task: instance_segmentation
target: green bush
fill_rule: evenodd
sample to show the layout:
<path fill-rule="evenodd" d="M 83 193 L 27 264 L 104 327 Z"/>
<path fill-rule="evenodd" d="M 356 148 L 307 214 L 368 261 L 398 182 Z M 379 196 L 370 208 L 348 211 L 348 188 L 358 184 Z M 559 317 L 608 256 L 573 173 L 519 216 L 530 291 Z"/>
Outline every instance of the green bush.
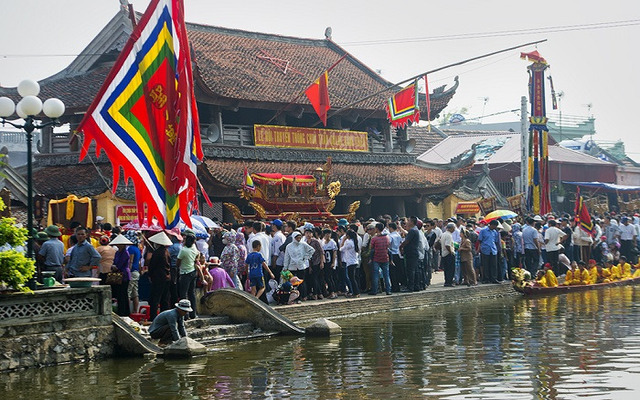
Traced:
<path fill-rule="evenodd" d="M 20 291 L 30 291 L 30 289 L 24 286 L 27 281 L 32 278 L 35 272 L 35 264 L 33 260 L 26 257 L 24 253 L 12 248 L 25 245 L 28 235 L 27 229 L 16 227 L 14 218 L 2 218 L 0 221 L 0 248 L 3 248 L 0 252 L 0 283 Z M 4 209 L 5 205 L 0 198 L 0 210 Z"/>
<path fill-rule="evenodd" d="M 15 250 L 8 250 L 0 252 L 0 281 L 16 290 L 28 292 L 30 289 L 23 285 L 34 275 L 35 271 L 34 261 L 28 258 L 22 253 Z"/>

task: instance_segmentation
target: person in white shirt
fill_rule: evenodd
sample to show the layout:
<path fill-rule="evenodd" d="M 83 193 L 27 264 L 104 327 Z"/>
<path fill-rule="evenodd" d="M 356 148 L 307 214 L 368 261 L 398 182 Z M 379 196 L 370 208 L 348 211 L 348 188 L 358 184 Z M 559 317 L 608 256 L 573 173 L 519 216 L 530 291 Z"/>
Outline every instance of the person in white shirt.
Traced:
<path fill-rule="evenodd" d="M 280 278 L 280 274 L 282 271 L 284 264 L 284 250 L 280 250 L 281 245 L 282 246 L 286 239 L 285 235 L 282 232 L 282 228 L 284 223 L 279 219 L 274 219 L 271 224 L 272 231 L 272 235 L 270 247 L 271 259 L 271 265 L 270 267 L 276 278 L 278 281 Z"/>
<path fill-rule="evenodd" d="M 445 275 L 445 287 L 449 287 L 453 286 L 455 264 L 453 239 L 452 234 L 456 229 L 455 223 L 450 222 L 447 226 L 445 232 L 443 232 L 440 238 L 441 249 L 442 265 Z"/>
<path fill-rule="evenodd" d="M 247 247 L 248 249 L 252 248 L 252 243 L 257 240 L 260 241 L 261 245 L 260 253 L 265 260 L 270 260 L 270 250 L 271 238 L 264 232 L 265 228 L 265 224 L 261 221 L 257 221 L 253 223 L 253 234 L 249 236 L 249 238 L 247 241 Z"/>
<path fill-rule="evenodd" d="M 285 250 L 284 270 L 289 270 L 294 275 L 301 279 L 306 280 L 308 272 L 309 260 L 315 252 L 314 248 L 302 241 L 302 234 L 298 231 L 294 231 L 291 235 L 292 239 L 291 243 L 288 244 Z M 300 297 L 304 299 L 309 294 L 305 282 L 303 283 L 299 285 Z"/>
<path fill-rule="evenodd" d="M 391 256 L 390 261 L 390 277 L 392 285 L 392 292 L 400 292 L 400 285 L 405 274 L 404 271 L 404 263 L 400 251 L 400 246 L 403 240 L 403 239 L 398 230 L 397 222 L 391 222 L 389 225 L 389 240 L 390 238 L 389 247 L 389 251 Z"/>
<path fill-rule="evenodd" d="M 625 216 L 621 218 L 621 223 L 619 226 L 621 232 L 620 236 L 620 240 L 621 244 L 620 251 L 621 255 L 626 257 L 632 264 L 635 264 L 636 238 L 637 238 L 636 229 L 634 225 L 630 223 L 630 218 Z"/>
<path fill-rule="evenodd" d="M 562 275 L 562 271 L 560 270 L 559 259 L 560 242 L 565 238 L 565 234 L 562 230 L 558 228 L 555 220 L 552 219 L 548 221 L 548 227 L 546 230 L 544 238 L 545 244 L 545 248 L 547 256 L 547 260 L 551 265 L 556 276 Z"/>

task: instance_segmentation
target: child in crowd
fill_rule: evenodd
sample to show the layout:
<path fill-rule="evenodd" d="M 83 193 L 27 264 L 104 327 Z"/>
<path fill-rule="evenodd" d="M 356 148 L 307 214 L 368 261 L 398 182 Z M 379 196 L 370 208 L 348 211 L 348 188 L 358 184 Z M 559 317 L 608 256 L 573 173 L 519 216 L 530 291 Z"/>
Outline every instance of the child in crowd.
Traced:
<path fill-rule="evenodd" d="M 269 274 L 272 280 L 276 278 L 274 276 L 260 252 L 261 248 L 261 242 L 255 239 L 252 243 L 252 252 L 247 257 L 245 262 L 248 268 L 251 294 L 257 298 L 261 296 L 265 289 L 265 285 L 263 271 L 263 267 Z"/>

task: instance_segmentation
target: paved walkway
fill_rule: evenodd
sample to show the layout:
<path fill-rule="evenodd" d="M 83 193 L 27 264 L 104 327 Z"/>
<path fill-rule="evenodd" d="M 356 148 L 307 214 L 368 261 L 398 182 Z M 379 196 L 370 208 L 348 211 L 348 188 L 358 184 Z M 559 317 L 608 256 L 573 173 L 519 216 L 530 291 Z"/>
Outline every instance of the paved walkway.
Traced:
<path fill-rule="evenodd" d="M 403 309 L 438 306 L 443 304 L 462 303 L 484 299 L 490 299 L 519 294 L 513 290 L 511 282 L 506 281 L 501 284 L 481 284 L 469 287 L 465 285 L 453 287 L 444 287 L 444 272 L 436 272 L 433 276 L 431 285 L 425 290 L 417 292 L 410 292 L 394 293 L 390 295 L 379 294 L 374 296 L 363 294 L 358 298 L 350 298 L 342 296 L 335 299 L 312 300 L 304 301 L 299 304 L 274 306 L 273 309 L 300 326 L 305 326 L 319 318 L 328 318 L 333 319 Z"/>

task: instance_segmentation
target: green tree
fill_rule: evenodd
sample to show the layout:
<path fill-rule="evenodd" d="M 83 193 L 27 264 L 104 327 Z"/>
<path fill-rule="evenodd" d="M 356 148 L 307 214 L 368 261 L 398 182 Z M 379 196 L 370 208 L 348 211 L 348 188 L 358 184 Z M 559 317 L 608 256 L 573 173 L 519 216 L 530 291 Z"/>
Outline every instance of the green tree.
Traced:
<path fill-rule="evenodd" d="M 28 280 L 32 278 L 35 272 L 35 264 L 33 260 L 26 257 L 24 253 L 15 249 L 17 246 L 24 246 L 28 236 L 27 228 L 18 228 L 15 224 L 15 219 L 11 218 L 2 218 L 0 221 L 0 284 L 2 284 L 20 291 L 30 291 L 25 285 Z M 6 207 L 0 197 L 0 211 Z"/>

